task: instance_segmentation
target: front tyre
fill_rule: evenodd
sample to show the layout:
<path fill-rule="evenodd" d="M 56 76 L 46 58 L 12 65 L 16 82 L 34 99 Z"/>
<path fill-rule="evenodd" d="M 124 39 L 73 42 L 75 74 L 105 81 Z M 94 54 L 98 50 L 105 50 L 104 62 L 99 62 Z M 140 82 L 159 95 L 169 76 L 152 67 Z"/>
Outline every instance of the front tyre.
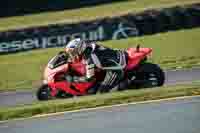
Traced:
<path fill-rule="evenodd" d="M 146 64 L 141 65 L 139 69 L 137 70 L 136 74 L 136 84 L 137 88 L 144 88 L 155 87 L 162 86 L 164 83 L 165 79 L 165 75 L 162 69 L 156 64 L 148 63 L 144 63 Z M 138 81 L 140 82 L 137 83 L 137 81 Z"/>
<path fill-rule="evenodd" d="M 42 85 L 38 90 L 36 95 L 38 100 L 43 101 L 48 100 L 52 98 L 51 95 L 51 89 L 47 86 L 49 85 Z"/>

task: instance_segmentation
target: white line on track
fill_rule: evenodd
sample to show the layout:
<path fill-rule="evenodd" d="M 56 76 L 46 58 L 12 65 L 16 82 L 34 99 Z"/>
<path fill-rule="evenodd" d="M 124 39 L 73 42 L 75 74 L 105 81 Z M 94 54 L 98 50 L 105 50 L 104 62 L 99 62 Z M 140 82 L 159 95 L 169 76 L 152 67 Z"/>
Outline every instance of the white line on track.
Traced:
<path fill-rule="evenodd" d="M 135 102 L 120 104 L 105 106 L 93 108 L 89 108 L 77 110 L 67 111 L 54 113 L 46 114 L 36 115 L 31 117 L 25 118 L 21 118 L 10 120 L 0 121 L 0 125 L 1 123 L 5 123 L 11 121 L 19 121 L 31 119 L 36 118 L 47 117 L 59 115 L 70 113 L 74 113 L 81 112 L 91 111 L 103 109 L 116 107 L 125 106 L 131 105 L 142 104 L 154 103 L 159 102 L 169 101 L 176 100 L 186 99 L 195 98 L 199 97 L 200 99 L 200 95 L 196 95 L 198 96 L 185 96 L 179 97 L 169 98 L 154 100 L 149 100 L 145 101 Z"/>

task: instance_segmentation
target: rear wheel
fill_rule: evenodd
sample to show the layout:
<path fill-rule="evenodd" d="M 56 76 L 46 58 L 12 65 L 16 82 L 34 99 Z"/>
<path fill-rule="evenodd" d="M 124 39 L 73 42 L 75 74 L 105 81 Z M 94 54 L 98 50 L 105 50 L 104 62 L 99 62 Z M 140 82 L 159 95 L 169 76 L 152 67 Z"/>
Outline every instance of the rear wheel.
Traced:
<path fill-rule="evenodd" d="M 41 101 L 48 100 L 52 98 L 51 95 L 51 89 L 47 86 L 49 85 L 43 85 L 38 89 L 37 94 L 37 99 Z"/>
<path fill-rule="evenodd" d="M 138 69 L 136 73 L 136 77 L 134 81 L 136 86 L 136 88 L 144 88 L 153 87 L 162 86 L 164 83 L 165 79 L 165 75 L 163 71 L 158 65 L 150 63 L 146 63 L 144 64 Z"/>

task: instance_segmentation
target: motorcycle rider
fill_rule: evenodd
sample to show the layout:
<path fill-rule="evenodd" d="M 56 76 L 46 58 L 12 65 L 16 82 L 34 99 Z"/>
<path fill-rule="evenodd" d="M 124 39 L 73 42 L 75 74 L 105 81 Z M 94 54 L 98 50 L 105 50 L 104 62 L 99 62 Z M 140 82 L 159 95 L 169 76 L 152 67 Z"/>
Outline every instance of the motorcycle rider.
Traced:
<path fill-rule="evenodd" d="M 123 69 L 125 68 L 127 61 L 127 56 L 125 51 L 118 50 L 114 50 L 110 48 L 100 45 L 92 41 L 86 40 L 82 40 L 80 38 L 72 40 L 68 43 L 65 49 L 65 52 L 69 55 L 70 59 L 71 62 L 75 61 L 77 58 L 81 57 L 85 60 L 86 64 L 86 75 L 84 76 L 72 76 L 68 75 L 66 76 L 66 80 L 72 82 L 84 82 L 88 81 L 93 80 L 95 75 L 94 74 L 95 67 L 99 68 L 105 71 L 106 73 L 104 80 L 100 83 L 97 88 L 98 88 L 100 92 L 108 92 L 119 83 L 123 76 Z"/>

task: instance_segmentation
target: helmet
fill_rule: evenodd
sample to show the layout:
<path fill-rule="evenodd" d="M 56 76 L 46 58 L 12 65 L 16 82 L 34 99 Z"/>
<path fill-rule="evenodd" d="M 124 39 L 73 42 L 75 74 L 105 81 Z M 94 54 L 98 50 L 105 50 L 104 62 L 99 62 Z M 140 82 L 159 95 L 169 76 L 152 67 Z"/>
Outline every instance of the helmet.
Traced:
<path fill-rule="evenodd" d="M 86 44 L 85 41 L 84 41 L 79 38 L 72 40 L 67 44 L 65 48 L 65 52 L 69 54 L 69 56 L 73 59 L 78 56 L 82 54 L 86 48 Z"/>
<path fill-rule="evenodd" d="M 76 48 L 81 42 L 81 39 L 79 38 L 72 40 L 66 45 L 65 50 L 72 49 Z"/>

